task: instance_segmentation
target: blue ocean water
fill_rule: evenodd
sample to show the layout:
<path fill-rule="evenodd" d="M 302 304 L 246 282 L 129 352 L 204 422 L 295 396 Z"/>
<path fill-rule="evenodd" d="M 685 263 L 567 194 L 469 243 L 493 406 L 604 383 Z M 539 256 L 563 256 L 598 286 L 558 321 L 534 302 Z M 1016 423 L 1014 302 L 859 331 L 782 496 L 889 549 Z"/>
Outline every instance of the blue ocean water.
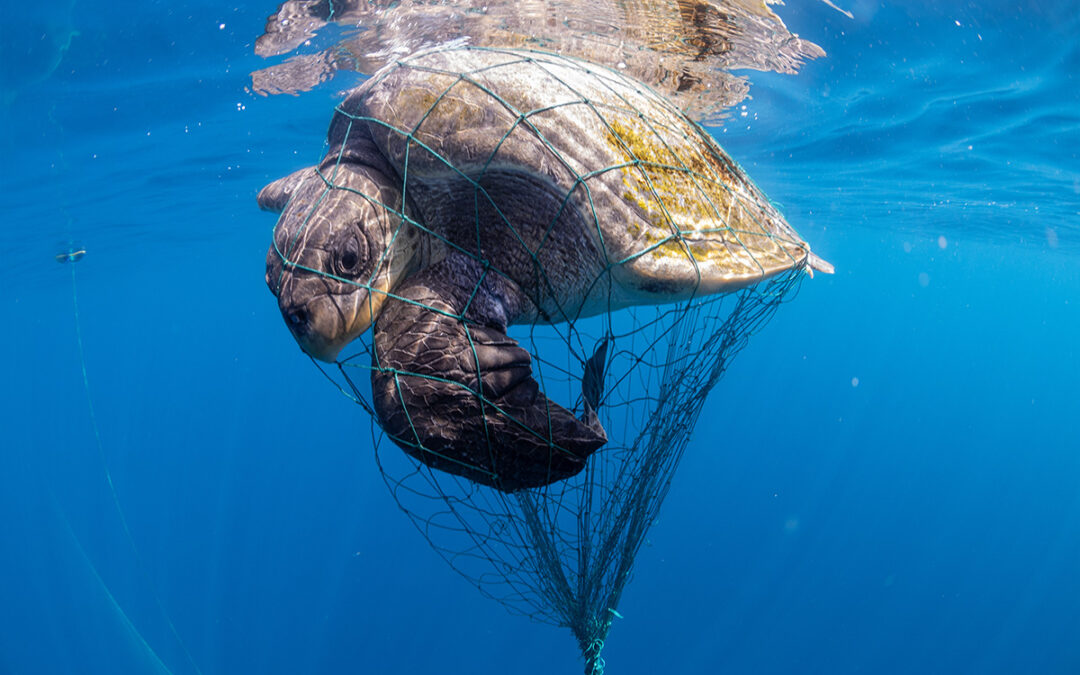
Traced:
<path fill-rule="evenodd" d="M 828 54 L 794 76 L 749 72 L 752 96 L 714 133 L 838 272 L 810 280 L 738 357 L 710 399 L 647 547 L 640 553 L 604 654 L 610 673 L 1080 673 L 1080 158 L 1080 8 L 1068 1 L 970 4 L 853 2 L 852 20 L 820 3 L 801 0 L 776 9 L 792 31 L 823 46 Z M 253 195 L 266 182 L 317 159 L 340 81 L 298 97 L 261 98 L 247 92 L 248 73 L 266 64 L 251 49 L 274 4 L 64 2 L 2 8 L 2 189 L 7 198 L 0 261 L 3 314 L 0 479 L 0 673 L 254 673 L 581 672 L 576 646 L 566 631 L 509 615 L 449 570 L 398 511 L 375 467 L 367 419 L 329 386 L 294 345 L 261 278 L 273 217 L 257 211 Z M 53 261 L 71 241 L 88 251 L 74 266 Z"/>

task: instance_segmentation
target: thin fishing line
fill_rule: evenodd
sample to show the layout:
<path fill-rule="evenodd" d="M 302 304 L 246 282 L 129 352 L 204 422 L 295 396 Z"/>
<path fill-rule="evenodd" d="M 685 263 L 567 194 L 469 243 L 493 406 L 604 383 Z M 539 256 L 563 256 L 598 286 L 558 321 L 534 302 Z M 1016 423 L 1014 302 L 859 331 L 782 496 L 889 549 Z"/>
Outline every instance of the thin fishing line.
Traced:
<path fill-rule="evenodd" d="M 91 425 L 99 457 L 110 495 L 129 545 L 133 551 L 137 565 L 145 576 L 157 607 L 188 661 L 198 675 L 202 673 L 165 609 L 152 578 L 148 571 L 134 539 L 120 503 L 108 464 L 93 403 L 86 363 L 78 304 L 76 264 L 86 251 L 72 246 L 66 254 L 66 258 L 62 260 L 62 256 L 57 256 L 58 261 L 67 262 L 71 267 L 72 296 L 77 347 L 83 383 Z M 64 230 L 71 242 L 71 227 L 74 221 L 61 190 L 59 209 L 64 217 Z M 56 149 L 58 161 L 52 168 L 53 173 L 58 176 L 70 169 L 61 142 Z M 58 133 L 61 138 L 65 130 L 56 116 L 56 103 L 48 108 L 47 117 Z M 117 603 L 94 567 L 94 572 L 105 589 L 111 601 Z M 172 671 L 164 668 L 171 675 Z"/>
<path fill-rule="evenodd" d="M 105 582 L 102 578 L 93 562 L 90 558 L 78 537 L 73 530 L 69 521 L 54 492 L 50 487 L 49 492 L 54 510 L 64 523 L 66 531 L 78 550 L 84 562 L 89 568 L 114 609 L 120 616 L 125 627 L 137 637 L 139 641 L 161 669 L 170 675 L 174 673 L 168 667 L 134 624 L 120 605 Z"/>
<path fill-rule="evenodd" d="M 129 544 L 133 552 L 138 566 L 149 582 L 151 593 L 157 607 L 188 661 L 198 675 L 202 673 L 164 607 L 159 595 L 133 537 L 119 500 L 108 464 L 93 404 L 84 350 L 78 304 L 77 284 L 75 266 L 75 262 L 70 262 L 75 329 L 79 360 L 91 425 L 102 468 L 109 490 L 110 496 Z"/>

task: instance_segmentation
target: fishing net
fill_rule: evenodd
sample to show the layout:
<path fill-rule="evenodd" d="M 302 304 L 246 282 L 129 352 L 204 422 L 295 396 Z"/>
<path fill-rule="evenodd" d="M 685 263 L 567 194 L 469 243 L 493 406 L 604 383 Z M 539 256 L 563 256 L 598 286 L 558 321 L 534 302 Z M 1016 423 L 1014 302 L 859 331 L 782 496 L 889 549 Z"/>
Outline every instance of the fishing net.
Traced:
<path fill-rule="evenodd" d="M 379 73 L 336 110 L 327 156 L 305 188 L 293 190 L 268 258 L 268 281 L 275 293 L 286 294 L 289 273 L 359 288 L 387 298 L 371 327 L 322 372 L 372 417 L 377 463 L 394 498 L 423 536 L 451 567 L 513 612 L 571 629 L 584 656 L 586 674 L 603 672 L 601 653 L 637 553 L 660 508 L 706 399 L 736 354 L 799 284 L 810 251 L 736 165 L 697 127 L 628 77 L 576 61 L 535 52 L 473 49 L 461 59 L 415 58 Z M 387 260 L 398 242 L 425 238 L 442 246 L 464 277 L 449 295 L 429 302 L 402 283 L 387 291 L 371 273 L 358 280 L 318 266 L 299 251 L 319 227 L 335 227 L 327 213 L 341 193 L 363 199 L 389 213 L 390 245 L 378 255 Z M 588 232 L 599 236 L 635 226 L 631 221 L 604 222 L 618 213 L 602 195 L 607 184 L 624 200 L 636 184 L 651 201 L 649 229 L 632 253 L 615 257 L 612 243 L 599 270 L 546 268 L 540 241 L 573 236 L 569 212 L 581 214 Z M 650 263 L 666 246 L 699 276 L 687 286 L 659 286 L 672 300 L 638 305 L 620 298 L 621 266 Z M 502 190 L 507 179 L 494 168 L 510 161 L 507 148 L 525 144 L 536 165 L 553 166 L 550 179 L 563 190 L 552 209 L 514 207 L 522 189 Z M 484 372 L 482 350 L 507 338 L 522 349 L 536 387 L 523 404 L 496 386 L 507 370 Z M 430 124 L 453 101 L 489 101 L 496 111 L 463 152 Z M 623 161 L 590 166 L 556 131 L 576 116 L 609 132 Z M 357 144 L 368 148 L 373 138 L 391 164 L 393 184 L 376 192 L 359 190 L 343 170 Z M 403 69 L 439 88 L 435 96 L 408 95 L 424 105 L 402 114 L 373 116 L 368 102 L 381 85 L 398 90 Z M 725 265 L 751 259 L 759 273 L 736 288 L 703 293 L 708 244 L 726 253 Z M 504 337 L 484 307 L 505 279 L 514 279 L 527 301 Z M 563 94 L 541 106 L 510 90 L 493 72 L 524 69 L 536 97 L 554 80 Z M 578 446 L 565 442 L 568 416 L 602 435 L 600 442 L 579 451 L 571 471 L 556 468 Z M 511 269 L 491 243 L 509 230 L 529 253 L 526 270 Z M 432 335 L 445 338 L 425 357 L 404 363 L 393 354 Z M 536 481 L 537 458 L 517 459 L 515 443 L 539 444 L 552 473 Z M 590 275 L 572 303 L 556 278 L 574 272 Z M 417 334 L 388 348 L 384 335 L 405 333 L 403 315 L 421 323 Z M 462 235 L 440 204 L 464 211 L 470 236 Z M 467 441 L 445 442 L 445 430 L 467 429 Z M 624 131 L 631 123 L 653 135 L 647 142 Z M 522 221 L 525 213 L 544 213 L 542 227 Z M 455 339 L 467 356 L 454 362 Z"/>

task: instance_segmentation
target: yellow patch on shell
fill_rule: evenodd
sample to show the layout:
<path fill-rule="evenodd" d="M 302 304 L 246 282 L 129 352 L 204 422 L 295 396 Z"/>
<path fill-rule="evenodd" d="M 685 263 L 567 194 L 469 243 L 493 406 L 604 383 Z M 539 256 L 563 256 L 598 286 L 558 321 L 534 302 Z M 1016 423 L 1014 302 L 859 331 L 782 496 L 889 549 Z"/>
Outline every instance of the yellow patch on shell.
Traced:
<path fill-rule="evenodd" d="M 790 249 L 802 249 L 805 245 L 800 242 L 777 240 L 769 221 L 777 217 L 758 195 L 750 191 L 735 166 L 714 152 L 710 144 L 688 123 L 675 128 L 648 126 L 643 119 L 624 115 L 609 117 L 607 140 L 610 147 L 626 159 L 619 169 L 624 189 L 619 196 L 639 213 L 641 222 L 628 224 L 628 232 L 637 244 L 636 256 L 655 260 L 662 269 L 675 265 L 699 270 L 704 280 L 715 281 L 761 278 L 794 265 L 799 260 Z M 638 273 L 649 273 L 638 266 Z"/>

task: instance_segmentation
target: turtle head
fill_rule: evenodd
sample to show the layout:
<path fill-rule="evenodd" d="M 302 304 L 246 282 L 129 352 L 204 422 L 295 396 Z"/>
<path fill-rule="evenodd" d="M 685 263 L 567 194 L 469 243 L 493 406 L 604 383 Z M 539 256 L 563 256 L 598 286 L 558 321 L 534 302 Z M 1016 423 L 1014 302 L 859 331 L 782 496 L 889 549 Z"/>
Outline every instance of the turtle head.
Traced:
<path fill-rule="evenodd" d="M 323 361 L 334 362 L 343 347 L 367 330 L 378 316 L 389 291 L 414 268 L 420 231 L 403 217 L 401 194 L 384 175 L 361 164 L 343 163 L 303 169 L 262 188 L 257 199 L 262 208 L 280 213 L 267 258 L 266 281 L 292 334 L 305 352 Z"/>

